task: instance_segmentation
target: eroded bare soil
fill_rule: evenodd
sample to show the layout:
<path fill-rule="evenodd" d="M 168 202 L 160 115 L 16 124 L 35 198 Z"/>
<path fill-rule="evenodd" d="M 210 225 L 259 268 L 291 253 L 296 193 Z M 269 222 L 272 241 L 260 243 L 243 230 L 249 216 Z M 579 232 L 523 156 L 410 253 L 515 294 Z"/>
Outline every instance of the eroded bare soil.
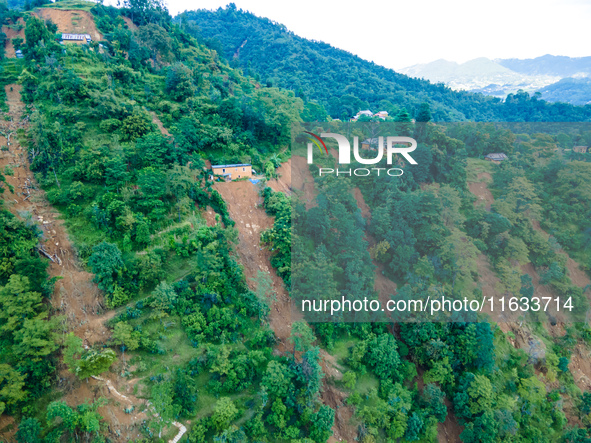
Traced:
<path fill-rule="evenodd" d="M 20 98 L 20 85 L 13 84 L 6 86 L 9 109 L 10 121 L 0 120 L 0 146 L 8 147 L 8 151 L 0 151 L 0 170 L 8 166 L 14 171 L 13 175 L 6 175 L 7 182 L 14 187 L 14 195 L 7 191 L 3 195 L 6 208 L 22 220 L 36 224 L 43 233 L 39 246 L 52 261 L 48 269 L 49 276 L 59 277 L 51 301 L 54 310 L 53 315 L 63 316 L 66 331 L 74 332 L 78 337 L 82 338 L 87 346 L 108 342 L 111 333 L 104 323 L 115 315 L 115 311 L 105 312 L 102 295 L 93 280 L 94 275 L 83 269 L 59 214 L 48 202 L 44 192 L 37 183 L 29 167 L 26 151 L 17 140 L 16 131 L 20 128 L 26 129 L 28 122 L 22 119 L 24 106 Z M 94 380 L 80 381 L 64 367 L 59 367 L 58 389 L 64 394 L 63 399 L 72 406 L 103 397 L 113 400 L 98 410 L 106 421 L 112 441 L 125 442 L 138 437 L 136 425 L 145 419 L 145 414 L 126 414 L 123 409 L 128 404 L 121 404 L 121 399 L 113 395 L 106 381 Z M 132 390 L 133 385 L 112 373 L 103 375 L 110 385 L 125 386 Z M 142 401 L 130 396 L 137 410 Z M 4 423 L 9 419 L 3 416 L 0 423 Z"/>

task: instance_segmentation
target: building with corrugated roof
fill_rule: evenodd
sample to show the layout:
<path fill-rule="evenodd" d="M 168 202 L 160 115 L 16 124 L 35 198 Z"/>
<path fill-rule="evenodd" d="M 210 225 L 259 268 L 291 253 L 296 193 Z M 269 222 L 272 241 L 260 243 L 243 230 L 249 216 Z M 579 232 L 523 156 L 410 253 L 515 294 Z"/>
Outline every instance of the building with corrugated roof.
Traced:
<path fill-rule="evenodd" d="M 61 40 L 64 42 L 85 43 L 90 43 L 92 40 L 90 34 L 78 34 L 62 33 L 61 36 Z"/>
<path fill-rule="evenodd" d="M 506 160 L 509 158 L 503 153 L 491 153 L 485 156 L 485 160 L 490 161 L 496 162 L 498 163 L 502 161 Z"/>
<path fill-rule="evenodd" d="M 246 177 L 252 177 L 252 164 L 224 164 L 220 165 L 212 165 L 213 176 L 220 176 L 228 181 Z"/>

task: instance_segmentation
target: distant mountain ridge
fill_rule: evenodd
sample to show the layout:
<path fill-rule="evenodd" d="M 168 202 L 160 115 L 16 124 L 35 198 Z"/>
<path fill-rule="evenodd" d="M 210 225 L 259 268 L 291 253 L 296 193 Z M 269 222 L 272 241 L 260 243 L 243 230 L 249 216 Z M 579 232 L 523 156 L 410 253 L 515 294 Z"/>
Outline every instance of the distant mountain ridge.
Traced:
<path fill-rule="evenodd" d="M 529 75 L 546 75 L 557 76 L 562 78 L 569 77 L 574 77 L 584 73 L 586 77 L 591 76 L 591 56 L 573 58 L 565 56 L 556 56 L 547 54 L 543 56 L 532 59 L 496 59 L 495 62 L 513 71 Z"/>
<path fill-rule="evenodd" d="M 405 74 L 414 77 L 426 79 L 436 83 L 441 82 L 455 90 L 465 90 L 475 92 L 481 92 L 485 94 L 504 98 L 509 93 L 513 93 L 521 89 L 528 91 L 535 91 L 561 80 L 560 76 L 542 75 L 531 75 L 514 71 L 498 62 L 482 57 L 461 64 L 440 59 L 430 63 L 412 66 L 399 71 Z"/>
<path fill-rule="evenodd" d="M 459 74 L 468 76 L 481 75 L 485 73 L 489 75 L 503 75 L 510 74 L 511 70 L 500 65 L 489 59 L 482 57 L 467 62 L 462 64 L 455 62 L 442 59 L 437 60 L 430 63 L 415 65 L 408 68 L 401 69 L 400 72 L 412 76 L 422 75 L 431 77 L 433 81 L 446 81 L 450 76 Z"/>
<path fill-rule="evenodd" d="M 544 99 L 557 102 L 566 102 L 577 105 L 583 105 L 591 102 L 591 84 L 588 80 L 591 76 L 591 57 L 584 57 L 574 58 L 563 56 L 545 55 L 532 59 L 497 59 L 493 60 L 483 57 L 471 60 L 461 64 L 441 59 L 429 63 L 416 65 L 401 69 L 400 72 L 413 77 L 425 79 L 437 83 L 441 82 L 455 90 L 463 90 L 503 98 L 512 93 L 523 90 L 529 93 L 541 92 Z"/>
<path fill-rule="evenodd" d="M 561 101 L 570 103 L 574 105 L 584 105 L 590 103 L 591 91 L 591 77 L 577 78 L 567 77 L 540 90 L 541 93 L 545 100 L 552 101 Z"/>
<path fill-rule="evenodd" d="M 305 39 L 288 30 L 284 25 L 237 8 L 233 3 L 223 9 L 187 11 L 173 19 L 199 41 L 204 43 L 227 59 L 232 66 L 241 68 L 246 75 L 251 76 L 264 85 L 290 90 L 305 101 L 305 117 L 309 121 L 323 121 L 326 115 L 343 120 L 351 119 L 359 110 L 386 111 L 393 116 L 403 109 L 416 117 L 423 103 L 429 104 L 433 121 L 585 121 L 591 119 L 591 106 L 579 107 L 550 103 L 527 94 L 518 94 L 503 101 L 494 97 L 462 91 L 460 86 L 455 90 L 441 83 L 417 79 L 420 73 L 404 75 L 322 42 Z M 492 76 L 489 82 L 480 82 L 473 87 L 484 89 L 494 83 L 507 83 L 506 76 L 513 71 L 490 60 L 483 59 L 468 63 L 466 79 L 485 67 Z M 439 69 L 455 70 L 455 65 L 442 61 Z M 525 75 L 515 73 L 520 84 L 528 81 Z M 547 81 L 535 86 L 543 87 L 553 82 Z"/>

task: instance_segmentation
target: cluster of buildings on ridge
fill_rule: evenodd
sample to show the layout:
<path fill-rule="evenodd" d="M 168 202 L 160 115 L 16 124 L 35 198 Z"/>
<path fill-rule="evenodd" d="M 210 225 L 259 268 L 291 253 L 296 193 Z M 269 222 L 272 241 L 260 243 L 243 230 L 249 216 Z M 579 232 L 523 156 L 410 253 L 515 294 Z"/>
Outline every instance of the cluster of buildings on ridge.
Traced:
<path fill-rule="evenodd" d="M 376 117 L 385 120 L 389 116 L 387 111 L 380 111 L 374 114 L 369 110 L 360 110 L 350 121 L 357 121 L 360 117 L 364 116 L 372 118 Z M 361 149 L 366 150 L 376 150 L 379 142 L 377 137 L 375 138 L 369 138 L 361 142 Z M 494 163 L 499 163 L 503 161 L 508 159 L 507 155 L 503 153 L 491 153 L 484 156 L 485 160 L 490 161 Z"/>
<path fill-rule="evenodd" d="M 389 115 L 387 111 L 380 111 L 374 114 L 369 110 L 362 110 L 357 113 L 351 120 L 352 121 L 357 121 L 360 117 L 365 116 L 370 118 L 375 117 L 382 118 L 380 119 L 385 120 Z"/>

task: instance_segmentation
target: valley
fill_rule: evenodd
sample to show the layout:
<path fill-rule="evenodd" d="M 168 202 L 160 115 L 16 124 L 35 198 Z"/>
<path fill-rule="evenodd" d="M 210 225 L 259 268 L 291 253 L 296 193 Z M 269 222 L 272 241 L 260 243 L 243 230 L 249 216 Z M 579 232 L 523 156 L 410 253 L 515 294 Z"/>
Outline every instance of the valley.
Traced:
<path fill-rule="evenodd" d="M 409 76 L 428 80 L 435 83 L 442 82 L 454 90 L 464 90 L 505 99 L 509 94 L 514 95 L 522 91 L 551 102 L 564 102 L 576 105 L 587 105 L 591 100 L 591 90 L 588 85 L 591 74 L 591 57 L 574 58 L 546 55 L 532 59 L 505 59 L 493 60 L 483 57 L 460 64 L 444 60 L 439 60 L 429 63 L 403 68 L 400 72 Z"/>

